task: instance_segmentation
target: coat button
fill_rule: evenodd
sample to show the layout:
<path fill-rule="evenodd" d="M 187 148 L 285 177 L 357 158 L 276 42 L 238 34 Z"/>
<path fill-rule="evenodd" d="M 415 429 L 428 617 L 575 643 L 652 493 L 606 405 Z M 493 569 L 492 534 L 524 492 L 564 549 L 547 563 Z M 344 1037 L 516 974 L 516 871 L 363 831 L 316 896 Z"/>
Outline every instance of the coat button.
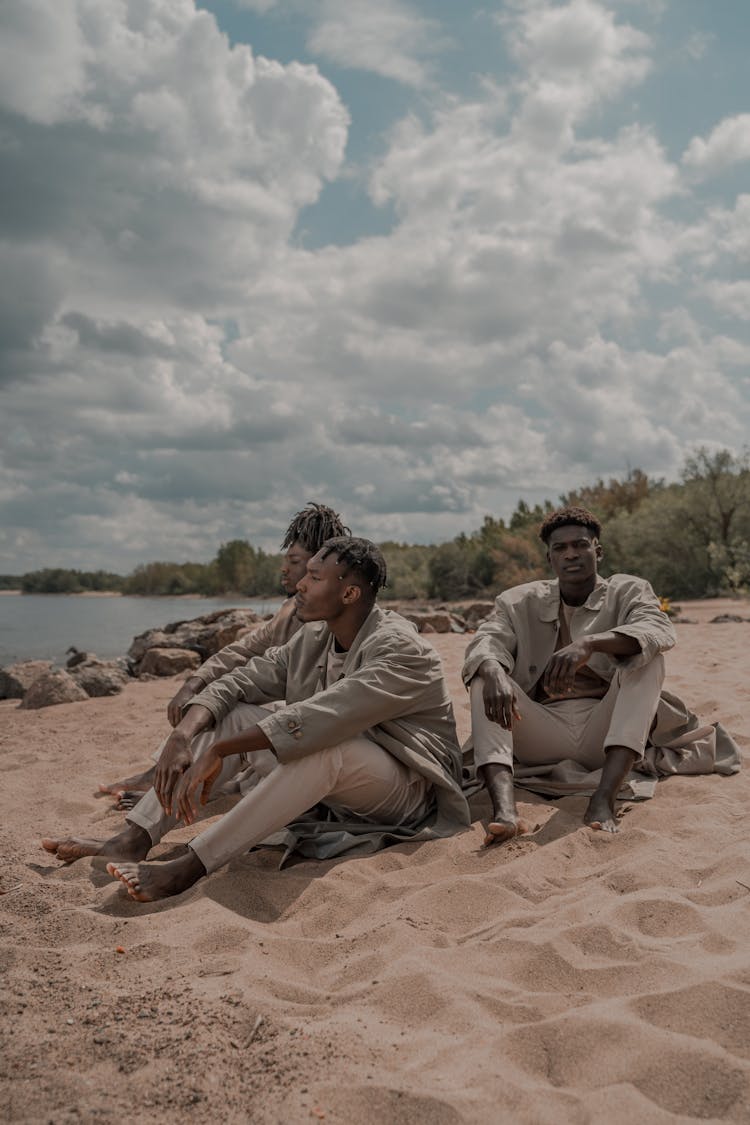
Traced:
<path fill-rule="evenodd" d="M 294 721 L 290 720 L 287 725 L 289 731 L 293 731 L 296 729 L 296 725 Z"/>
<path fill-rule="evenodd" d="M 295 731 L 293 735 L 294 739 L 300 739 L 302 736 L 300 731 Z"/>

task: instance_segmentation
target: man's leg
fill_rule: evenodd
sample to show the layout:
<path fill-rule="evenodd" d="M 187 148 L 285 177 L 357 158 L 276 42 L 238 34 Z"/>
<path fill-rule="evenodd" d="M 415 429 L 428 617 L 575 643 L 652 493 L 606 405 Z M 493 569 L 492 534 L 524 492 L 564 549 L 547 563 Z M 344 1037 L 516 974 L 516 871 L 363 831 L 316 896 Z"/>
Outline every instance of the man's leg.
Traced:
<path fill-rule="evenodd" d="M 155 792 L 152 788 L 142 798 L 126 818 L 126 829 L 106 841 L 77 837 L 42 839 L 42 846 L 63 861 L 69 863 L 86 856 L 98 856 L 128 860 L 143 859 L 155 844 L 177 823 L 176 818 L 167 816 L 159 802 Z M 269 714 L 266 708 L 248 704 L 238 704 L 216 727 L 202 733 L 193 739 L 191 746 L 194 760 L 215 742 L 231 737 L 252 726 Z M 228 780 L 246 765 L 244 757 L 232 756 L 225 759 L 221 773 L 213 788 L 214 794 Z"/>
<path fill-rule="evenodd" d="M 665 674 L 664 658 L 659 655 L 645 665 L 633 668 L 624 665 L 616 671 L 606 696 L 592 712 L 586 727 L 585 740 L 587 748 L 595 751 L 602 746 L 605 757 L 600 784 L 592 796 L 583 819 L 590 827 L 610 832 L 618 832 L 615 810 L 615 801 L 629 771 L 643 757 L 648 736 L 658 705 Z"/>
<path fill-rule="evenodd" d="M 513 729 L 509 731 L 487 718 L 484 707 L 481 678 L 475 677 L 471 684 L 470 695 L 474 756 L 477 772 L 487 788 L 494 810 L 483 845 L 498 843 L 529 831 L 528 823 L 518 818 L 513 789 L 513 757 L 527 764 L 547 764 L 555 759 L 569 756 L 570 736 L 568 728 L 560 715 L 533 701 L 516 685 L 517 710 L 522 718 L 514 722 Z"/>
<path fill-rule="evenodd" d="M 293 821 L 320 801 L 329 802 L 374 823 L 399 824 L 419 820 L 428 810 L 431 791 L 430 784 L 367 738 L 359 737 L 288 763 L 281 763 L 254 788 L 230 811 L 191 842 L 186 856 L 166 863 L 109 863 L 108 871 L 121 880 L 132 897 L 139 901 L 150 901 L 179 893 Z"/>

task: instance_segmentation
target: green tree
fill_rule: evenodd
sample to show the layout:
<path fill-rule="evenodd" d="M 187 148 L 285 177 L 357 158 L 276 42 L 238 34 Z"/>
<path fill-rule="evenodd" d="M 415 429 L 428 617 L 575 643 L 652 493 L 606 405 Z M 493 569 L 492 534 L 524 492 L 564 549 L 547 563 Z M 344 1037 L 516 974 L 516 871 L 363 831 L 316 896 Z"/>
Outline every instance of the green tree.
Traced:
<path fill-rule="evenodd" d="M 246 541 L 237 539 L 221 545 L 216 556 L 215 563 L 219 581 L 222 591 L 248 595 L 256 592 L 257 551 Z"/>

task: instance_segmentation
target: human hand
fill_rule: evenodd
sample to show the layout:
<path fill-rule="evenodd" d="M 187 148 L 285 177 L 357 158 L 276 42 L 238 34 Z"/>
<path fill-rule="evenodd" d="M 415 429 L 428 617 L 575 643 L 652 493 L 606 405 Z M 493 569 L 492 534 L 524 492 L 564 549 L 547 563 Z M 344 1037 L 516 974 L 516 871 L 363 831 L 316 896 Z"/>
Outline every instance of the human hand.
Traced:
<path fill-rule="evenodd" d="M 558 696 L 564 698 L 574 687 L 576 673 L 589 659 L 593 651 L 588 638 L 581 638 L 553 653 L 544 674 L 543 686 L 548 695 L 553 697 Z"/>
<path fill-rule="evenodd" d="M 515 685 L 503 668 L 495 662 L 481 665 L 478 673 L 482 681 L 483 689 L 483 699 L 486 717 L 491 721 L 498 723 L 505 729 L 511 729 L 513 720 L 521 720 L 517 705 L 517 697 Z"/>
<path fill-rule="evenodd" d="M 185 681 L 179 690 L 169 702 L 167 708 L 168 721 L 175 728 L 181 720 L 184 707 L 203 686 L 203 682 L 193 677 Z"/>
<path fill-rule="evenodd" d="M 154 781 L 154 788 L 158 799 L 166 814 L 171 815 L 174 805 L 173 794 L 176 783 L 192 763 L 192 755 L 190 749 L 190 739 L 180 731 L 175 730 L 169 736 L 162 750 L 156 769 Z"/>
<path fill-rule="evenodd" d="M 222 759 L 216 751 L 214 745 L 206 751 L 183 773 L 176 786 L 173 803 L 178 816 L 187 824 L 193 823 L 197 817 L 198 811 L 197 793 L 200 789 L 199 805 L 204 806 L 208 801 L 211 789 L 222 768 Z"/>

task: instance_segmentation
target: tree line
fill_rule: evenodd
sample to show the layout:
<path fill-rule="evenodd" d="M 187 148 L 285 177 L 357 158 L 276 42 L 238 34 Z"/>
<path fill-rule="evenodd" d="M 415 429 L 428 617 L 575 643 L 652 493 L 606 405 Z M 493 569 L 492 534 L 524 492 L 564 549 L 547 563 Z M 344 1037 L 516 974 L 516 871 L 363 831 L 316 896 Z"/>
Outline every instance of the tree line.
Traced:
<path fill-rule="evenodd" d="M 444 601 L 485 598 L 506 587 L 548 575 L 545 552 L 536 532 L 546 513 L 559 505 L 580 505 L 591 509 L 602 522 L 602 540 L 605 550 L 601 573 L 632 572 L 647 578 L 663 598 L 693 598 L 750 593 L 750 453 L 736 456 L 726 450 L 714 452 L 701 448 L 685 460 L 679 481 L 668 484 L 635 468 L 620 479 L 602 480 L 532 507 L 520 499 L 509 521 L 487 515 L 479 529 L 438 545 L 380 544 L 388 564 L 389 584 L 383 596 L 400 599 L 436 598 Z M 114 591 L 134 595 L 272 596 L 279 593 L 279 557 L 238 539 L 222 544 L 211 563 L 152 562 L 141 565 L 126 577 L 103 571 L 90 572 L 53 568 L 16 576 L 0 576 L 0 589 L 20 589 L 26 593 L 82 593 L 88 591 Z"/>

